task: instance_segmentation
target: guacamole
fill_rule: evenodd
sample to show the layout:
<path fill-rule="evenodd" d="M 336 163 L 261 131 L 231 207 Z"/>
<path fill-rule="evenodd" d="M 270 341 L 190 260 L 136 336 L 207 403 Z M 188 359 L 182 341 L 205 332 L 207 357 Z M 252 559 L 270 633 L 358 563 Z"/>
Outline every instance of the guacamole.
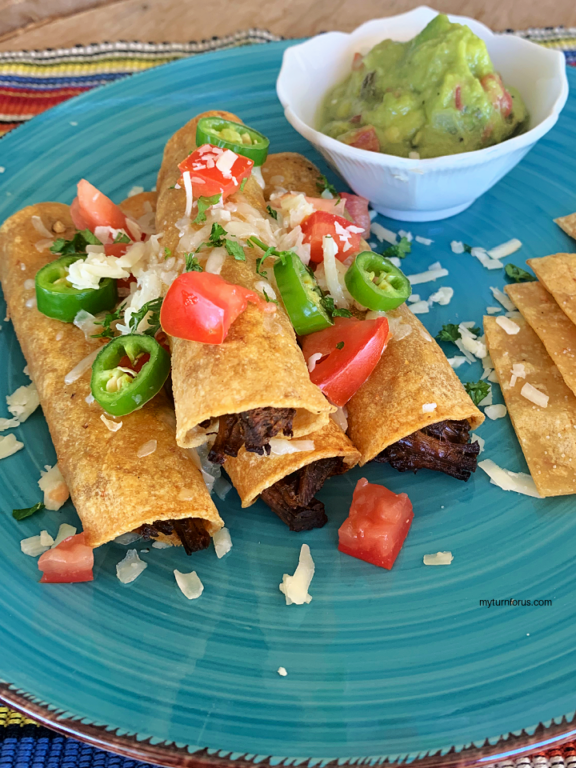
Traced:
<path fill-rule="evenodd" d="M 350 145 L 397 156 L 429 158 L 475 150 L 499 143 L 524 130 L 528 121 L 528 113 L 520 95 L 514 88 L 506 87 L 492 65 L 485 43 L 466 26 L 450 22 L 447 16 L 440 14 L 434 18 L 419 35 L 405 43 L 385 39 L 363 57 L 356 53 L 349 77 L 328 92 L 320 109 L 319 131 Z"/>

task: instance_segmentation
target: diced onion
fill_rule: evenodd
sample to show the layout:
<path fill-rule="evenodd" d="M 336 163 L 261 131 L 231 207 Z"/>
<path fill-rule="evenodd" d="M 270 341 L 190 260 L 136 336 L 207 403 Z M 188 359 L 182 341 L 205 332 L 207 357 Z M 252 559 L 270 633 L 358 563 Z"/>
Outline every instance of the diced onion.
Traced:
<path fill-rule="evenodd" d="M 117 578 L 124 584 L 132 583 L 147 567 L 147 563 L 140 559 L 137 550 L 132 549 L 127 551 L 125 557 L 116 566 L 116 570 Z"/>
<path fill-rule="evenodd" d="M 448 286 L 444 286 L 430 296 L 429 301 L 431 303 L 437 303 L 442 306 L 445 306 L 449 304 L 454 294 L 454 289 Z"/>
<path fill-rule="evenodd" d="M 410 308 L 414 315 L 428 313 L 430 308 L 428 301 L 420 301 L 413 303 Z"/>
<path fill-rule="evenodd" d="M 223 477 L 219 477 L 215 479 L 213 486 L 213 492 L 222 500 L 224 500 L 232 488 L 232 485 Z"/>
<path fill-rule="evenodd" d="M 462 356 L 457 356 L 447 359 L 452 368 L 455 369 L 459 368 L 462 365 L 467 362 L 470 362 L 466 357 Z"/>
<path fill-rule="evenodd" d="M 41 471 L 41 476 L 38 484 L 44 495 L 44 504 L 47 510 L 55 511 L 60 509 L 69 497 L 69 490 L 57 463 L 52 467 L 45 465 L 45 471 Z"/>
<path fill-rule="evenodd" d="M 186 574 L 174 569 L 174 575 L 179 588 L 187 599 L 192 600 L 200 597 L 204 589 L 204 587 L 200 579 L 195 571 Z"/>
<path fill-rule="evenodd" d="M 526 473 L 515 473 L 497 466 L 490 458 L 478 463 L 478 465 L 490 478 L 491 482 L 506 491 L 514 491 L 518 493 L 536 498 L 542 498 L 537 489 L 531 476 Z"/>
<path fill-rule="evenodd" d="M 20 541 L 21 550 L 24 554 L 33 557 L 37 557 L 46 551 L 51 547 L 41 543 L 41 535 L 37 535 L 22 540 Z"/>
<path fill-rule="evenodd" d="M 77 531 L 76 527 L 66 523 L 64 523 L 59 526 L 59 529 L 56 538 L 52 547 L 53 548 L 57 547 L 61 542 L 70 537 L 76 534 Z"/>
<path fill-rule="evenodd" d="M 37 215 L 33 215 L 31 218 L 31 222 L 35 230 L 41 235 L 46 238 L 53 240 L 54 238 L 53 233 L 48 230 L 42 221 L 41 217 Z"/>
<path fill-rule="evenodd" d="M 315 565 L 312 558 L 309 545 L 303 544 L 300 551 L 299 562 L 294 575 L 284 574 L 282 582 L 279 586 L 280 591 L 285 595 L 286 605 L 295 604 L 299 605 L 311 602 L 312 597 L 308 592 L 315 570 Z"/>
<path fill-rule="evenodd" d="M 54 539 L 46 530 L 42 530 L 40 534 L 40 542 L 42 546 L 46 546 L 47 548 L 51 547 L 54 543 Z"/>
<path fill-rule="evenodd" d="M 76 315 L 74 319 L 73 324 L 83 332 L 86 340 L 93 342 L 97 341 L 92 337 L 102 331 L 101 326 L 95 324 L 95 316 L 85 310 L 80 310 Z"/>
<path fill-rule="evenodd" d="M 229 552 L 233 546 L 229 530 L 225 526 L 214 534 L 212 538 L 216 554 L 219 559 Z"/>
<path fill-rule="evenodd" d="M 477 434 L 473 434 L 471 437 L 471 443 L 475 443 L 474 442 L 478 443 L 478 444 L 480 448 L 479 453 L 482 453 L 484 449 L 485 444 L 485 440 Z"/>
<path fill-rule="evenodd" d="M 146 442 L 138 449 L 137 454 L 138 458 L 143 458 L 154 453 L 157 448 L 157 442 L 156 438 Z"/>
<path fill-rule="evenodd" d="M 115 538 L 114 541 L 116 543 L 125 546 L 132 544 L 136 541 L 141 539 L 141 535 L 134 532 L 128 532 Z"/>
<path fill-rule="evenodd" d="M 520 394 L 525 398 L 541 408 L 546 408 L 549 400 L 549 396 L 539 390 L 529 383 L 525 383 L 522 388 Z"/>
<path fill-rule="evenodd" d="M 25 422 L 29 417 L 38 407 L 40 403 L 38 393 L 35 385 L 32 381 L 29 385 L 24 385 L 20 387 L 13 393 L 6 397 L 8 411 L 21 423 Z"/>
<path fill-rule="evenodd" d="M 0 436 L 0 459 L 6 458 L 12 455 L 24 447 L 24 444 L 18 440 L 14 434 L 10 434 L 5 436 Z"/>
<path fill-rule="evenodd" d="M 190 218 L 193 202 L 193 193 L 190 172 L 185 170 L 183 174 L 183 179 L 186 196 L 185 217 Z"/>
<path fill-rule="evenodd" d="M 422 411 L 423 413 L 427 413 L 435 411 L 437 407 L 437 403 L 427 403 L 422 405 Z"/>
<path fill-rule="evenodd" d="M 307 362 L 308 369 L 309 373 L 313 372 L 316 366 L 317 362 L 321 360 L 324 355 L 321 353 L 313 353 L 309 358 Z"/>
<path fill-rule="evenodd" d="M 316 448 L 313 440 L 291 440 L 280 438 L 271 438 L 269 442 L 270 448 L 271 449 L 270 456 L 278 456 L 295 453 L 312 451 Z"/>
<path fill-rule="evenodd" d="M 507 413 L 506 407 L 502 404 L 497 404 L 495 405 L 488 405 L 485 409 L 485 414 L 488 418 L 492 420 L 496 420 L 505 417 Z"/>
<path fill-rule="evenodd" d="M 331 414 L 331 417 L 336 424 L 341 428 L 344 433 L 347 431 L 348 425 L 348 413 L 346 407 L 342 406 L 337 409 L 337 411 Z"/>
<path fill-rule="evenodd" d="M 101 413 L 101 419 L 109 431 L 116 432 L 122 427 L 123 423 L 122 421 L 116 422 L 110 419 L 107 419 L 105 415 Z"/>
<path fill-rule="evenodd" d="M 9 418 L 0 417 L 0 432 L 10 429 L 15 428 L 20 425 L 20 421 L 16 418 L 7 419 Z"/>
<path fill-rule="evenodd" d="M 450 565 L 454 559 L 452 553 L 448 551 L 443 552 L 438 552 L 435 554 L 424 555 L 423 560 L 424 565 L 431 566 L 435 566 Z"/>
<path fill-rule="evenodd" d="M 285 677 L 288 674 L 286 669 L 282 666 L 278 668 L 277 673 L 281 676 Z"/>
<path fill-rule="evenodd" d="M 227 257 L 227 251 L 222 247 L 213 248 L 205 264 L 205 271 L 212 274 L 220 274 Z"/>

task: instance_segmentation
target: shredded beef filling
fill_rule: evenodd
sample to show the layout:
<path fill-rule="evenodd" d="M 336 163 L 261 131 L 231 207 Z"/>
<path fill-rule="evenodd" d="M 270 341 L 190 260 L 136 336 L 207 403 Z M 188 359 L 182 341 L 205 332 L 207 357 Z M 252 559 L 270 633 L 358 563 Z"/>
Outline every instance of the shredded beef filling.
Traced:
<path fill-rule="evenodd" d="M 220 416 L 217 437 L 208 456 L 209 461 L 218 464 L 224 464 L 226 456 L 236 457 L 243 444 L 247 451 L 261 455 L 270 453 L 269 440 L 282 432 L 287 437 L 292 437 L 292 425 L 296 410 L 292 408 L 277 408 L 267 407 L 254 409 L 234 414 Z"/>
<path fill-rule="evenodd" d="M 288 526 L 290 530 L 299 532 L 321 527 L 325 525 L 327 521 L 324 504 L 314 497 L 329 477 L 345 472 L 345 466 L 342 458 L 336 457 L 319 460 L 296 471 L 276 483 L 262 492 L 261 497 L 265 502 Z"/>
<path fill-rule="evenodd" d="M 156 539 L 161 533 L 168 536 L 175 533 L 180 540 L 185 550 L 187 555 L 200 550 L 205 549 L 210 545 L 210 536 L 205 528 L 204 521 L 196 518 L 187 518 L 179 520 L 171 520 L 156 521 L 151 525 L 146 523 L 134 531 L 146 539 Z"/>
<path fill-rule="evenodd" d="M 430 425 L 400 440 L 383 451 L 374 459 L 378 462 L 388 463 L 394 468 L 401 472 L 412 470 L 427 469 L 439 471 L 466 482 L 476 469 L 480 447 L 478 443 L 468 443 L 470 426 L 467 420 L 460 421 L 445 421 Z"/>

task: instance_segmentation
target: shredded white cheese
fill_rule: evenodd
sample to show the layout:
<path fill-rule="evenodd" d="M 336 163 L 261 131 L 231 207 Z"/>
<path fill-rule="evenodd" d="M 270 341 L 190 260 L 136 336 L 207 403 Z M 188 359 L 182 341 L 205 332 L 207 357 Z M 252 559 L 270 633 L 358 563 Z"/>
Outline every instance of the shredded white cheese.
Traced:
<path fill-rule="evenodd" d="M 174 575 L 178 586 L 186 598 L 190 600 L 196 599 L 200 597 L 204 589 L 204 587 L 200 579 L 195 571 L 188 573 L 183 573 L 177 570 L 174 570 Z"/>
<path fill-rule="evenodd" d="M 410 308 L 413 314 L 422 314 L 429 313 L 430 308 L 430 304 L 426 301 L 422 300 L 423 301 L 418 301 L 412 304 L 411 304 Z"/>
<path fill-rule="evenodd" d="M 502 311 L 502 307 L 489 306 L 485 309 L 488 315 L 493 315 L 498 313 Z"/>
<path fill-rule="evenodd" d="M 80 378 L 86 371 L 90 369 L 94 361 L 100 350 L 100 346 L 92 352 L 78 363 L 64 378 L 64 381 L 66 385 L 72 384 Z"/>
<path fill-rule="evenodd" d="M 437 303 L 442 306 L 448 305 L 453 297 L 454 293 L 454 289 L 448 286 L 444 286 L 430 296 L 429 300 L 430 304 Z"/>
<path fill-rule="evenodd" d="M 437 407 L 437 403 L 427 403 L 422 405 L 422 412 L 425 413 L 431 412 L 435 411 Z"/>
<path fill-rule="evenodd" d="M 230 551 L 233 546 L 229 530 L 225 527 L 223 527 L 213 535 L 212 539 L 217 557 L 220 559 Z"/>
<path fill-rule="evenodd" d="M 423 555 L 423 561 L 424 565 L 429 566 L 435 566 L 450 565 L 454 559 L 452 554 L 449 550 L 444 552 L 438 552 L 434 554 Z"/>
<path fill-rule="evenodd" d="M 129 191 L 127 197 L 129 198 L 135 196 L 144 192 L 144 188 L 143 186 L 135 185 Z"/>
<path fill-rule="evenodd" d="M 407 242 L 412 242 L 414 238 L 411 232 L 402 229 L 398 231 L 398 236 L 401 238 L 405 238 L 409 241 Z"/>
<path fill-rule="evenodd" d="M 224 500 L 232 488 L 233 486 L 223 477 L 219 477 L 215 479 L 213 486 L 213 492 L 222 500 Z"/>
<path fill-rule="evenodd" d="M 496 287 L 489 287 L 494 297 L 507 311 L 512 311 L 516 310 L 516 307 L 508 296 Z"/>
<path fill-rule="evenodd" d="M 315 445 L 313 440 L 291 440 L 280 438 L 271 438 L 269 442 L 270 448 L 270 456 L 278 456 L 301 452 L 309 452 L 315 450 Z"/>
<path fill-rule="evenodd" d="M 165 549 L 170 548 L 173 546 L 170 542 L 155 541 L 152 543 L 152 547 L 156 549 Z"/>
<path fill-rule="evenodd" d="M 460 254 L 464 253 L 465 250 L 463 242 L 459 241 L 452 241 L 450 244 L 452 252 L 456 254 Z"/>
<path fill-rule="evenodd" d="M 485 439 L 484 439 L 477 434 L 474 433 L 471 437 L 471 443 L 475 442 L 479 444 L 480 450 L 479 448 L 479 453 L 482 453 L 484 449 L 485 443 Z"/>
<path fill-rule="evenodd" d="M 41 469 L 41 476 L 38 482 L 39 488 L 44 492 L 44 504 L 46 509 L 55 511 L 60 509 L 69 497 L 69 490 L 57 463 L 52 467 L 46 464 L 44 472 Z"/>
<path fill-rule="evenodd" d="M 7 458 L 23 448 L 24 444 L 18 440 L 14 434 L 10 434 L 5 436 L 0 436 L 0 459 Z"/>
<path fill-rule="evenodd" d="M 505 417 L 507 413 L 506 407 L 502 404 L 497 404 L 495 405 L 489 405 L 484 409 L 485 414 L 488 418 L 492 420 L 496 420 Z"/>
<path fill-rule="evenodd" d="M 415 237 L 415 241 L 419 243 L 427 246 L 431 245 L 434 241 L 431 239 L 416 235 L 418 236 Z"/>
<path fill-rule="evenodd" d="M 33 215 L 31 218 L 31 222 L 35 230 L 41 235 L 45 238 L 49 239 L 53 239 L 53 233 L 48 230 L 39 216 Z"/>
<path fill-rule="evenodd" d="M 128 546 L 141 539 L 141 537 L 139 534 L 132 532 L 128 532 L 115 538 L 114 541 L 116 543 L 124 546 Z"/>
<path fill-rule="evenodd" d="M 349 303 L 345 295 L 339 279 L 338 269 L 336 263 L 336 255 L 338 252 L 338 248 L 334 240 L 330 235 L 323 236 L 323 263 L 326 282 L 329 292 L 338 308 L 343 308 L 348 309 Z"/>
<path fill-rule="evenodd" d="M 457 369 L 467 362 L 470 362 L 466 357 L 462 356 L 456 356 L 451 358 L 447 358 L 449 363 L 453 369 Z"/>
<path fill-rule="evenodd" d="M 186 196 L 185 214 L 184 214 L 186 218 L 190 219 L 193 203 L 193 192 L 191 180 L 191 176 L 189 171 L 185 171 L 183 174 L 183 179 Z"/>
<path fill-rule="evenodd" d="M 153 439 L 148 441 L 138 448 L 137 454 L 138 458 L 143 458 L 154 453 L 157 448 L 157 439 Z"/>
<path fill-rule="evenodd" d="M 122 421 L 116 422 L 110 419 L 107 419 L 105 415 L 101 413 L 101 419 L 109 431 L 114 432 L 118 431 L 122 427 L 123 423 Z"/>
<path fill-rule="evenodd" d="M 479 260 L 485 268 L 490 270 L 503 268 L 503 264 L 499 261 L 491 258 L 488 254 L 485 249 L 476 247 L 471 249 L 471 255 Z"/>
<path fill-rule="evenodd" d="M 97 341 L 93 337 L 102 331 L 102 326 L 96 325 L 95 323 L 96 317 L 85 310 L 80 310 L 76 315 L 74 319 L 73 324 L 83 332 L 86 340 L 94 342 Z"/>
<path fill-rule="evenodd" d="M 415 285 L 435 281 L 441 277 L 447 276 L 449 273 L 447 269 L 439 267 L 440 268 L 431 269 L 431 268 L 424 272 L 411 275 L 407 275 L 408 280 L 410 281 L 411 285 Z"/>
<path fill-rule="evenodd" d="M 397 244 L 397 237 L 396 233 L 395 233 L 379 224 L 380 223 L 373 222 L 371 225 L 370 230 L 377 238 L 381 242 L 385 241 L 393 245 Z"/>
<path fill-rule="evenodd" d="M 299 562 L 294 575 L 284 574 L 282 582 L 279 586 L 280 591 L 285 595 L 286 605 L 295 604 L 300 605 L 311 602 L 312 597 L 308 592 L 315 571 L 315 567 L 308 544 L 303 544 L 300 551 Z"/>
<path fill-rule="evenodd" d="M 520 394 L 525 398 L 539 407 L 546 408 L 549 400 L 549 396 L 539 390 L 529 383 L 525 383 L 522 388 Z"/>
<path fill-rule="evenodd" d="M 518 493 L 536 498 L 542 498 L 538 492 L 531 476 L 526 473 L 516 473 L 502 468 L 497 465 L 490 459 L 485 459 L 477 465 L 490 477 L 491 483 L 496 485 L 506 491 L 514 491 Z"/>
<path fill-rule="evenodd" d="M 277 671 L 277 672 L 279 675 L 284 677 L 288 675 L 287 670 L 283 667 L 279 667 Z"/>
<path fill-rule="evenodd" d="M 348 430 L 348 413 L 345 405 L 341 407 L 338 407 L 337 411 L 331 414 L 331 417 L 336 424 L 341 428 L 344 433 Z"/>
<path fill-rule="evenodd" d="M 507 317 L 501 316 L 496 318 L 496 323 L 509 335 L 514 335 L 518 334 L 521 327 Z"/>
<path fill-rule="evenodd" d="M 0 417 L 0 432 L 10 429 L 15 428 L 20 425 L 20 421 L 16 418 L 11 418 L 11 419 Z"/>
<path fill-rule="evenodd" d="M 137 550 L 133 549 L 127 551 L 125 556 L 116 566 L 116 571 L 117 577 L 123 584 L 127 584 L 131 583 L 146 569 L 148 564 L 140 559 Z"/>
<path fill-rule="evenodd" d="M 488 251 L 489 256 L 494 259 L 501 259 L 511 255 L 522 247 L 522 242 L 516 238 L 514 238 L 493 248 Z"/>
<path fill-rule="evenodd" d="M 15 392 L 8 396 L 6 396 L 6 400 L 9 412 L 21 423 L 25 422 L 40 404 L 38 393 L 35 385 L 32 381 L 30 384 L 19 387 Z"/>
<path fill-rule="evenodd" d="M 321 360 L 324 355 L 321 353 L 315 353 L 310 356 L 307 362 L 308 372 L 312 373 L 316 366 L 317 362 Z"/>

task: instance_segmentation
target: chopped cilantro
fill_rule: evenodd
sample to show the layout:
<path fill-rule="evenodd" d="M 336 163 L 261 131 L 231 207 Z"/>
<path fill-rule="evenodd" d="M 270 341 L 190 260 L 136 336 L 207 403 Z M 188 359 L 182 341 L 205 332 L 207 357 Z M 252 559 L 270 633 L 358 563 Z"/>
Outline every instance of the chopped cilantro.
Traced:
<path fill-rule="evenodd" d="M 92 338 L 114 338 L 115 332 L 111 327 L 112 323 L 119 320 L 122 312 L 125 308 L 125 304 L 121 304 L 114 312 L 106 314 L 103 320 L 97 321 L 95 319 L 94 324 L 103 326 L 103 331 L 99 334 L 92 335 Z"/>
<path fill-rule="evenodd" d="M 442 328 L 438 334 L 437 333 L 436 339 L 440 341 L 450 342 L 454 342 L 462 337 L 458 325 L 449 323 L 442 326 Z"/>
<path fill-rule="evenodd" d="M 114 240 L 114 244 L 127 244 L 131 242 L 130 238 L 127 234 L 119 231 Z"/>
<path fill-rule="evenodd" d="M 203 196 L 198 197 L 198 213 L 194 221 L 195 224 L 206 222 L 206 211 L 213 205 L 217 203 L 221 198 L 221 193 L 219 193 L 209 197 Z"/>
<path fill-rule="evenodd" d="M 487 397 L 490 391 L 490 384 L 485 381 L 478 381 L 476 382 L 465 382 L 464 385 L 465 389 L 475 405 L 478 406 L 483 399 Z"/>
<path fill-rule="evenodd" d="M 247 177 L 243 179 L 240 185 L 239 190 L 241 192 L 243 191 L 247 181 Z"/>
<path fill-rule="evenodd" d="M 322 305 L 331 318 L 338 317 L 344 317 L 348 318 L 352 317 L 352 313 L 349 310 L 345 309 L 336 308 L 335 306 L 334 299 L 329 295 L 325 295 L 321 300 Z"/>
<path fill-rule="evenodd" d="M 164 249 L 164 256 L 165 260 L 172 256 L 172 250 L 166 247 Z"/>
<path fill-rule="evenodd" d="M 273 208 L 269 205 L 268 206 L 267 204 L 266 209 L 269 215 L 276 220 L 278 219 L 278 212 Z"/>
<path fill-rule="evenodd" d="M 200 265 L 196 256 L 192 253 L 187 253 L 185 256 L 185 272 L 189 272 L 194 271 L 202 272 L 203 270 L 202 266 Z"/>
<path fill-rule="evenodd" d="M 321 194 L 325 191 L 329 191 L 338 202 L 340 201 L 340 196 L 337 191 L 334 185 L 328 181 L 325 175 L 321 174 L 316 181 L 316 185 L 319 193 Z"/>
<path fill-rule="evenodd" d="M 17 520 L 17 521 L 21 521 L 33 515 L 37 512 L 43 510 L 45 507 L 44 503 L 40 502 L 34 505 L 29 508 L 21 509 L 13 509 L 12 514 L 13 518 Z"/>
<path fill-rule="evenodd" d="M 154 336 L 160 329 L 160 310 L 164 299 L 160 297 L 144 304 L 141 309 L 131 315 L 130 320 L 130 329 L 132 333 L 138 333 L 138 327 L 141 321 L 146 317 L 148 326 L 143 332 L 144 335 Z M 148 313 L 151 313 L 148 318 Z"/>
<path fill-rule="evenodd" d="M 267 302 L 275 303 L 278 307 L 279 305 L 279 304 L 278 300 L 274 299 L 271 298 L 267 293 L 266 289 L 264 287 L 263 289 L 263 294 L 266 301 Z"/>
<path fill-rule="evenodd" d="M 343 349 L 344 345 L 344 343 L 345 342 L 341 341 L 336 344 L 336 349 L 340 350 Z"/>
<path fill-rule="evenodd" d="M 240 244 L 236 241 L 229 239 L 224 239 L 224 246 L 229 255 L 233 256 L 235 260 L 242 261 L 246 261 L 246 256 L 244 250 Z"/>
<path fill-rule="evenodd" d="M 53 253 L 59 253 L 61 256 L 79 254 L 85 254 L 87 245 L 102 245 L 101 241 L 97 238 L 87 229 L 77 232 L 71 240 L 66 240 L 62 238 L 57 238 L 49 250 Z"/>
<path fill-rule="evenodd" d="M 397 245 L 392 245 L 384 251 L 382 255 L 387 258 L 396 257 L 401 259 L 405 258 L 407 254 L 411 252 L 411 243 L 406 237 L 402 237 Z"/>
<path fill-rule="evenodd" d="M 246 261 L 245 251 L 238 242 L 225 237 L 227 234 L 226 230 L 218 223 L 213 223 L 210 235 L 208 241 L 200 244 L 196 250 L 196 254 L 203 246 L 218 247 L 225 247 L 227 252 L 237 260 L 242 261 Z"/>
<path fill-rule="evenodd" d="M 535 281 L 536 279 L 534 276 L 525 270 L 513 264 L 509 263 L 505 265 L 505 272 L 508 278 L 512 280 L 517 283 Z"/>
<path fill-rule="evenodd" d="M 469 245 L 465 243 L 463 243 L 464 252 L 469 253 L 471 253 L 472 249 L 473 248 Z"/>

